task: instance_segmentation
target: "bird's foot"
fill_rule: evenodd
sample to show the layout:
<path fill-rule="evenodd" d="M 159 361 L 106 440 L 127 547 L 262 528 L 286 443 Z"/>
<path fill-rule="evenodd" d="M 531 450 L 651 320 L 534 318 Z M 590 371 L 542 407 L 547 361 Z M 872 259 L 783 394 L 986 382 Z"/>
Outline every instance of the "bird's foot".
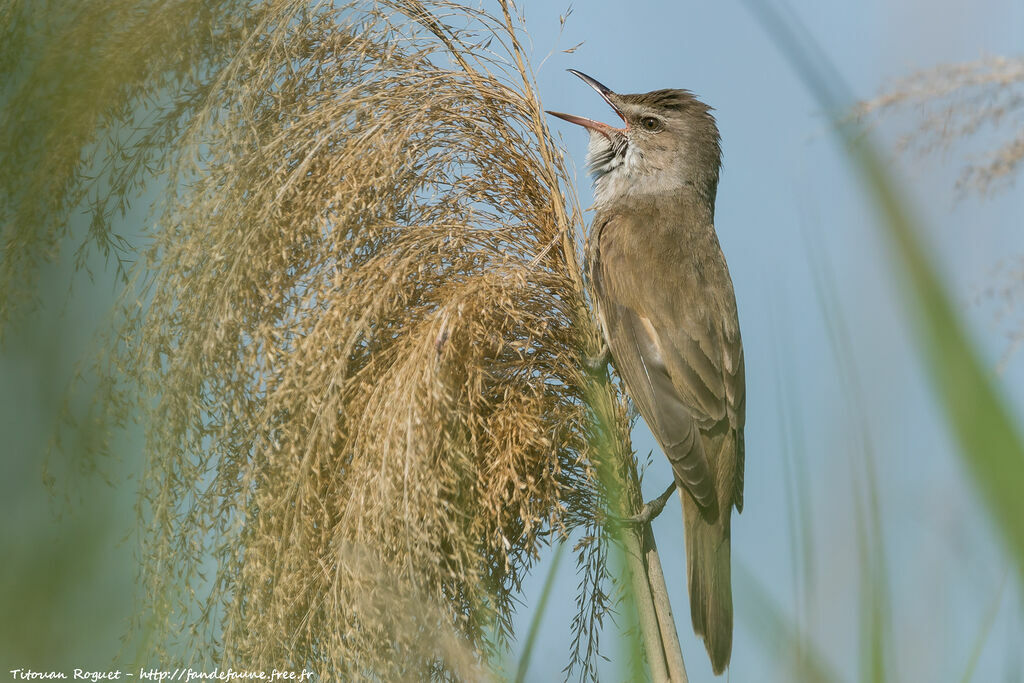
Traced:
<path fill-rule="evenodd" d="M 623 524 L 647 524 L 660 515 L 669 499 L 676 489 L 676 485 L 674 480 L 665 491 L 660 496 L 645 503 L 640 511 L 636 514 L 632 516 L 623 518 L 615 518 L 617 522 Z"/>
<path fill-rule="evenodd" d="M 584 366 L 593 374 L 598 374 L 604 370 L 610 361 L 610 351 L 607 344 L 602 344 L 601 350 L 595 355 L 584 357 Z"/>

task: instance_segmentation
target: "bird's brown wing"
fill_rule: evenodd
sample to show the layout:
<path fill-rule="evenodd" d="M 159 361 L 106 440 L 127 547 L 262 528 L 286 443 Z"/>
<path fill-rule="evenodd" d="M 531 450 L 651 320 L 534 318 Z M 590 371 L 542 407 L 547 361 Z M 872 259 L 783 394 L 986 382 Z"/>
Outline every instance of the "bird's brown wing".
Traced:
<path fill-rule="evenodd" d="M 718 501 L 715 482 L 720 479 L 720 467 L 712 466 L 701 433 L 723 427 L 738 434 L 736 463 L 728 463 L 734 483 L 730 502 L 742 506 L 742 433 L 744 400 L 743 359 L 731 283 L 724 294 L 705 291 L 680 272 L 658 272 L 655 282 L 650 261 L 651 246 L 630 236 L 649 234 L 648 226 L 632 224 L 643 217 L 614 215 L 596 227 L 590 256 L 590 273 L 605 334 L 617 370 L 639 410 L 672 463 L 675 475 L 702 507 L 715 507 Z"/>
<path fill-rule="evenodd" d="M 672 349 L 665 356 L 667 368 L 682 402 L 689 407 L 702 433 L 731 432 L 733 446 L 721 453 L 728 461 L 712 462 L 711 466 L 717 480 L 731 482 L 731 490 L 723 490 L 720 495 L 742 512 L 745 402 L 744 358 L 730 282 L 728 295 L 708 308 L 692 304 L 685 296 L 674 299 L 657 293 L 651 305 L 654 325 L 662 344 Z"/>
<path fill-rule="evenodd" d="M 700 435 L 698 422 L 690 407 L 686 405 L 676 389 L 664 359 L 665 353 L 657 333 L 649 320 L 626 306 L 605 299 L 601 305 L 605 333 L 615 365 L 640 413 L 646 421 L 671 462 L 676 479 L 686 487 L 698 502 L 705 507 L 714 506 L 717 500 L 713 486 L 713 480 Z"/>

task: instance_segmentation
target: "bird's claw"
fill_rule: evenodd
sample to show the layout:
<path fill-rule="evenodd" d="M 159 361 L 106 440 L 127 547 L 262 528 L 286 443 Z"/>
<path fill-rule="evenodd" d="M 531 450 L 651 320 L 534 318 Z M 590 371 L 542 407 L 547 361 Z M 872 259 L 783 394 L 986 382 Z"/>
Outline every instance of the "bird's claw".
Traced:
<path fill-rule="evenodd" d="M 640 511 L 636 514 L 632 516 L 624 518 L 616 518 L 617 522 L 623 524 L 647 524 L 660 515 L 669 499 L 676 489 L 676 485 L 673 481 L 669 486 L 660 496 L 645 503 Z"/>

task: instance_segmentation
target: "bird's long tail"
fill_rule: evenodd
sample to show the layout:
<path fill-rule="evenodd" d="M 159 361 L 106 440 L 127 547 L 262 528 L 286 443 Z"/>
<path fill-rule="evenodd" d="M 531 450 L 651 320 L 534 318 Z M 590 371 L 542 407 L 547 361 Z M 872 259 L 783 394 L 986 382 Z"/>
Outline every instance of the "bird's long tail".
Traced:
<path fill-rule="evenodd" d="M 695 633 L 703 638 L 715 675 L 721 674 L 729 663 L 732 645 L 733 614 L 731 583 L 730 532 L 730 511 L 727 507 L 712 523 L 708 521 L 697 504 L 684 489 L 679 490 L 683 504 L 688 582 L 692 624 Z"/>

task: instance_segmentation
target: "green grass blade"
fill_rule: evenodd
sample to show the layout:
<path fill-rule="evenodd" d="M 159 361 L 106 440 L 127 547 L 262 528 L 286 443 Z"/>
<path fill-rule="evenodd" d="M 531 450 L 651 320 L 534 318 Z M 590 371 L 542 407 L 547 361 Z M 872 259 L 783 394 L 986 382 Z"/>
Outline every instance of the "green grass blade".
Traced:
<path fill-rule="evenodd" d="M 973 679 L 975 670 L 985 645 L 987 643 L 1001 605 L 1007 581 L 1005 574 L 989 607 L 974 642 L 966 670 L 961 679 L 962 683 L 970 683 Z"/>
<path fill-rule="evenodd" d="M 804 224 L 803 234 L 820 311 L 824 320 L 829 341 L 839 372 L 840 393 L 847 398 L 859 429 L 861 456 L 851 464 L 861 582 L 861 598 L 860 605 L 862 664 L 865 668 L 860 679 L 874 683 L 883 683 L 887 680 L 888 660 L 887 643 L 891 632 L 889 610 L 892 602 L 889 591 L 885 542 L 876 468 L 877 457 L 868 420 L 866 395 L 861 385 L 849 329 L 844 320 L 838 288 L 832 275 L 834 271 L 820 237 Z M 854 466 L 863 464 L 863 473 Z"/>
<path fill-rule="evenodd" d="M 515 679 L 516 683 L 522 683 L 526 678 L 536 639 L 544 620 L 546 609 L 550 596 L 565 549 L 566 544 L 561 541 L 555 551 L 551 566 L 545 580 L 539 600 L 534 611 L 524 645 L 523 653 L 519 660 L 517 671 Z"/>
<path fill-rule="evenodd" d="M 780 660 L 789 653 L 795 681 L 807 683 L 833 683 L 841 680 L 833 669 L 810 641 L 803 642 L 796 627 L 745 565 L 737 563 L 733 567 L 737 590 L 742 596 L 742 601 L 750 607 L 742 612 L 753 628 L 753 632 L 762 642 L 766 651 Z"/>

